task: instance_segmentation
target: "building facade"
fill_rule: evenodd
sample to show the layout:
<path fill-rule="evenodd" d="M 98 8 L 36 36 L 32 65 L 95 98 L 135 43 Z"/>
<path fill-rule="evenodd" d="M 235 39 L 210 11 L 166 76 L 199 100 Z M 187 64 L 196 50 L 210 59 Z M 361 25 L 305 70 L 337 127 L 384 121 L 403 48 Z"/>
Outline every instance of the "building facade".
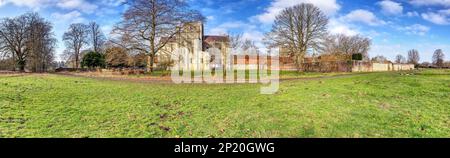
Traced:
<path fill-rule="evenodd" d="M 170 38 L 163 38 L 162 41 L 168 40 L 168 43 L 162 48 L 161 52 L 158 56 L 158 64 L 161 64 L 165 62 L 169 62 L 173 60 L 172 57 L 173 52 L 180 48 L 185 48 L 189 51 L 190 55 L 189 63 L 192 65 L 198 64 L 203 66 L 201 67 L 207 66 L 209 62 L 202 60 L 198 61 L 193 59 L 194 53 L 200 53 L 199 55 L 205 59 L 210 59 L 209 53 L 202 53 L 215 48 L 219 50 L 221 55 L 221 59 L 220 63 L 224 63 L 224 59 L 229 55 L 227 49 L 229 46 L 229 36 L 213 35 L 204 35 L 204 26 L 202 22 L 194 22 L 190 23 L 186 23 L 174 37 Z M 198 68 L 192 67 L 193 70 Z M 201 52 L 194 52 L 199 50 Z"/>

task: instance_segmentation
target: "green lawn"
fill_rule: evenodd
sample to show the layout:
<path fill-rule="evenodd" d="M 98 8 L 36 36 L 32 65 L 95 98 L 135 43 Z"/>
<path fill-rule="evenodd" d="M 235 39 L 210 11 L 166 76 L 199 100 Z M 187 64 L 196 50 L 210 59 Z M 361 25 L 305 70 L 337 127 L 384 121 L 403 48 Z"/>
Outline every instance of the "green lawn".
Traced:
<path fill-rule="evenodd" d="M 450 137 L 450 70 L 424 70 L 412 73 L 393 72 L 364 74 L 316 79 L 282 81 L 278 94 L 272 95 L 263 95 L 259 94 L 260 84 L 223 85 L 186 84 L 182 85 L 101 80 L 55 75 L 0 76 L 0 137 L 206 137 Z"/>

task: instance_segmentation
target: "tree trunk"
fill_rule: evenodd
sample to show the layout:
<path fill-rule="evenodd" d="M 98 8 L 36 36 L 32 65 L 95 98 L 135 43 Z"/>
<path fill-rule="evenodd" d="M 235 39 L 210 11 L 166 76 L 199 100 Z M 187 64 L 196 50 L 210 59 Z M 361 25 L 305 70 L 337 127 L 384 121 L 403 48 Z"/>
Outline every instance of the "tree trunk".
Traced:
<path fill-rule="evenodd" d="M 75 68 L 78 69 L 79 67 L 79 60 L 78 55 L 76 55 L 75 60 Z"/>
<path fill-rule="evenodd" d="M 18 63 L 20 73 L 21 72 L 25 72 L 25 65 L 26 65 L 25 61 L 20 60 Z"/>
<path fill-rule="evenodd" d="M 15 62 L 17 62 L 15 58 L 15 53 L 12 53 L 13 69 L 13 71 L 16 71 L 17 63 Z"/>
<path fill-rule="evenodd" d="M 21 72 L 25 72 L 25 66 L 23 65 L 19 65 L 19 71 Z"/>
<path fill-rule="evenodd" d="M 147 60 L 147 72 L 153 73 L 154 69 L 154 56 L 152 55 L 148 55 Z"/>
<path fill-rule="evenodd" d="M 300 55 L 295 55 L 295 61 L 298 73 L 299 72 L 301 72 L 302 68 L 302 56 Z"/>

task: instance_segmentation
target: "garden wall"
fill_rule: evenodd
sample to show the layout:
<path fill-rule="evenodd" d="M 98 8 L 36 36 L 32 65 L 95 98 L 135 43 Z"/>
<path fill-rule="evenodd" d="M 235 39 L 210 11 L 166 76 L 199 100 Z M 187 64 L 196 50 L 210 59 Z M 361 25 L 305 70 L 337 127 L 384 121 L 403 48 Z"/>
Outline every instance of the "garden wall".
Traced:
<path fill-rule="evenodd" d="M 390 71 L 397 71 L 412 70 L 414 69 L 414 65 L 412 64 L 401 64 L 383 63 L 378 63 L 366 62 L 362 62 L 355 61 L 353 64 L 352 72 L 371 72 Z"/>

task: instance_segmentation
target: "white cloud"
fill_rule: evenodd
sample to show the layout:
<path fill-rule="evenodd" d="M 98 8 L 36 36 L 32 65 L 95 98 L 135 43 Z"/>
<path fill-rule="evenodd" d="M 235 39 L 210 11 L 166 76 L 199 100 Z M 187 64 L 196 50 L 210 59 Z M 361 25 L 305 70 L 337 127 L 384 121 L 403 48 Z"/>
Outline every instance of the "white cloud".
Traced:
<path fill-rule="evenodd" d="M 426 26 L 419 24 L 413 24 L 415 25 L 408 26 L 403 29 L 405 31 L 409 34 L 411 34 L 422 35 L 422 36 L 429 32 L 430 28 Z"/>
<path fill-rule="evenodd" d="M 264 34 L 262 32 L 254 30 L 248 30 L 244 32 L 242 36 L 243 39 L 246 39 L 254 41 L 262 41 L 260 40 L 264 38 Z"/>
<path fill-rule="evenodd" d="M 381 8 L 383 13 L 387 14 L 388 15 L 399 15 L 403 14 L 403 6 L 399 3 L 389 0 L 384 0 L 378 3 L 377 3 Z"/>
<path fill-rule="evenodd" d="M 386 22 L 382 20 L 377 18 L 372 12 L 366 10 L 360 9 L 356 10 L 355 10 L 346 15 L 341 18 L 345 20 L 345 21 L 354 22 L 359 22 L 372 26 L 385 25 L 386 23 Z"/>
<path fill-rule="evenodd" d="M 126 0 L 102 0 L 102 2 L 101 0 L 102 4 L 110 6 L 118 6 L 126 2 Z"/>
<path fill-rule="evenodd" d="M 104 33 L 107 35 L 109 35 L 112 30 L 113 30 L 113 26 L 111 25 L 103 25 L 101 28 L 101 29 L 103 32 Z"/>
<path fill-rule="evenodd" d="M 34 9 L 40 9 L 44 7 L 55 6 L 62 9 L 74 10 L 78 10 L 82 11 L 86 13 L 93 13 L 96 9 L 100 8 L 97 5 L 87 1 L 83 0 L 0 0 L 0 6 L 7 4 L 12 4 L 16 6 L 22 7 L 26 7 Z M 106 5 L 114 6 L 119 4 L 123 2 L 125 0 L 102 0 L 101 4 Z"/>
<path fill-rule="evenodd" d="M 205 18 L 209 21 L 212 21 L 216 18 L 213 16 L 208 16 Z"/>
<path fill-rule="evenodd" d="M 79 23 L 87 21 L 83 18 L 81 13 L 77 11 L 73 11 L 65 14 L 56 12 L 57 13 L 52 13 L 51 16 L 54 19 L 58 22 L 63 23 Z"/>
<path fill-rule="evenodd" d="M 6 5 L 6 0 L 0 0 L 0 7 L 4 5 L 5 3 Z"/>
<path fill-rule="evenodd" d="M 56 3 L 56 5 L 59 7 L 65 9 L 78 9 L 82 11 L 87 13 L 91 13 L 95 11 L 98 7 L 97 5 L 87 2 L 83 0 L 61 0 Z"/>
<path fill-rule="evenodd" d="M 215 35 L 223 35 L 228 34 L 226 33 L 230 30 L 224 28 L 218 27 L 214 28 L 213 28 L 208 31 L 208 34 Z"/>
<path fill-rule="evenodd" d="M 450 6 L 450 0 L 411 0 L 410 3 L 417 6 Z"/>
<path fill-rule="evenodd" d="M 447 10 L 440 10 L 439 13 L 447 16 L 450 16 L 450 9 L 445 9 Z"/>
<path fill-rule="evenodd" d="M 333 34 L 343 34 L 351 36 L 356 35 L 361 33 L 356 29 L 351 26 L 351 25 L 341 21 L 342 20 L 338 19 L 332 18 L 334 19 L 330 19 L 328 27 L 329 32 Z"/>
<path fill-rule="evenodd" d="M 417 12 L 415 11 L 414 11 L 410 12 L 408 12 L 405 14 L 409 17 L 417 17 L 421 15 Z"/>
<path fill-rule="evenodd" d="M 421 15 L 423 19 L 439 25 L 446 25 L 450 24 L 450 20 L 445 14 L 430 12 L 426 13 L 422 13 Z"/>
<path fill-rule="evenodd" d="M 12 4 L 16 6 L 23 7 L 27 7 L 35 9 L 39 9 L 43 6 L 45 6 L 51 4 L 52 0 L 0 0 L 0 6 L 7 4 Z"/>
<path fill-rule="evenodd" d="M 227 34 L 230 30 L 235 29 L 240 29 L 245 31 L 246 30 L 256 30 L 256 26 L 246 23 L 245 23 L 241 21 L 235 21 L 231 22 L 226 22 L 222 24 L 215 27 L 208 31 L 209 34 L 222 35 Z"/>
<path fill-rule="evenodd" d="M 255 17 L 259 22 L 263 23 L 268 24 L 272 23 L 275 19 L 276 16 L 284 9 L 288 7 L 290 7 L 303 3 L 310 3 L 316 6 L 322 10 L 326 15 L 333 15 L 342 7 L 335 1 L 337 0 L 274 0 L 270 5 L 268 8 L 266 8 L 264 13 L 256 16 Z"/>

